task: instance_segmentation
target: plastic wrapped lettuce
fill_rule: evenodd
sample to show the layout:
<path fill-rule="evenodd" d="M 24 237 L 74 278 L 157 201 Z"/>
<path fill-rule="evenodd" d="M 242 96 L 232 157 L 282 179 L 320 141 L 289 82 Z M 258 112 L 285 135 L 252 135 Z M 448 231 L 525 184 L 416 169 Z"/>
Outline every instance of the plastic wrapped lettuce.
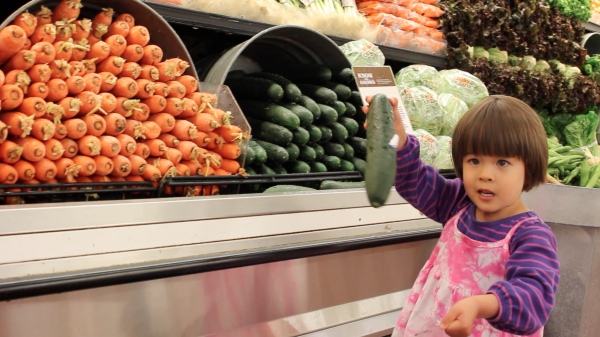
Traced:
<path fill-rule="evenodd" d="M 354 41 L 350 41 L 339 47 L 353 66 L 383 66 L 385 62 L 385 57 L 383 53 L 376 45 L 364 39 Z"/>
<path fill-rule="evenodd" d="M 437 145 L 438 153 L 436 157 L 433 162 L 433 166 L 439 170 L 450 170 L 454 169 L 452 157 L 452 138 L 447 136 L 438 136 L 437 139 Z"/>
<path fill-rule="evenodd" d="M 469 109 L 466 103 L 457 96 L 453 94 L 447 93 L 443 93 L 438 95 L 437 99 L 438 103 L 445 112 L 445 116 L 441 130 L 440 135 L 448 136 L 452 136 L 454 129 L 456 125 L 460 119 Z"/>
<path fill-rule="evenodd" d="M 433 165 L 438 154 L 438 141 L 436 137 L 435 137 L 425 130 L 421 129 L 415 129 L 413 134 L 419 142 L 420 148 L 420 157 L 423 162 L 429 165 L 433 166 Z"/>
<path fill-rule="evenodd" d="M 438 71 L 433 67 L 427 65 L 415 64 L 406 67 L 397 72 L 395 76 L 396 86 L 409 87 L 424 86 L 431 89 L 437 93 L 440 88 L 442 81 Z"/>
<path fill-rule="evenodd" d="M 407 113 L 414 129 L 423 129 L 435 136 L 439 135 L 443 125 L 444 111 L 437 102 L 437 94 L 432 90 L 423 86 L 417 86 L 415 87 L 399 87 L 400 96 L 402 100 Z"/>
<path fill-rule="evenodd" d="M 448 70 L 443 70 L 438 72 L 443 81 L 440 89 L 437 93 L 450 93 L 456 95 L 466 103 L 469 108 L 485 97 L 489 96 L 488 90 L 483 82 L 475 76 L 467 72 L 457 69 L 452 69 Z"/>

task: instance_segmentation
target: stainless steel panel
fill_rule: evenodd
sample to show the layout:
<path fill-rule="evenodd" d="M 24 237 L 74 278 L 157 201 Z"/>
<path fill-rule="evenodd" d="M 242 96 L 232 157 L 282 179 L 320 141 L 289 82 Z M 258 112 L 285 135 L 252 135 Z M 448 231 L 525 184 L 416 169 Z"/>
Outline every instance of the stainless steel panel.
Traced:
<path fill-rule="evenodd" d="M 178 277 L 15 300 L 8 302 L 0 302 L 0 336 L 20 337 L 75 336 L 97 337 L 114 336 L 198 336 L 221 333 L 339 305 L 397 292 L 410 288 L 418 270 L 427 258 L 436 240 L 417 242 L 259 265 Z M 363 317 L 368 316 L 370 310 L 378 311 L 380 307 L 375 308 L 363 307 Z M 312 321 L 311 329 L 319 329 L 319 323 Z M 279 336 L 276 331 L 262 336 Z"/>
<path fill-rule="evenodd" d="M 592 227 L 600 227 L 600 221 L 598 215 L 598 210 L 600 206 L 600 189 L 569 186 L 550 184 L 545 184 L 523 194 L 523 198 L 528 207 L 539 214 L 544 221 L 562 224 Z"/>

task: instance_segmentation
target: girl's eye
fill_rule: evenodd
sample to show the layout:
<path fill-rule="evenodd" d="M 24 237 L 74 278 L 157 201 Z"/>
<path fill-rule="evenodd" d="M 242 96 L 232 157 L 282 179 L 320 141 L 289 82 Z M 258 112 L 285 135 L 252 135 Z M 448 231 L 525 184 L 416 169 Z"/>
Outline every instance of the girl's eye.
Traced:
<path fill-rule="evenodd" d="M 471 158 L 467 160 L 467 162 L 473 165 L 475 165 L 479 164 L 479 160 L 475 158 Z"/>
<path fill-rule="evenodd" d="M 502 166 L 500 167 L 508 165 L 508 161 L 504 160 L 499 160 L 498 162 L 498 166 Z"/>

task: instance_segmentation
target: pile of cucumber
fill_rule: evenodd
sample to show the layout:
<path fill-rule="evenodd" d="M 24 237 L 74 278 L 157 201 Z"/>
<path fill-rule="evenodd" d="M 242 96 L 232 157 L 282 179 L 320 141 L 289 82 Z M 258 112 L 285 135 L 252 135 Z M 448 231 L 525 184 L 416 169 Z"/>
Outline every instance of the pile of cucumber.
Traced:
<path fill-rule="evenodd" d="M 352 70 L 348 68 L 335 71 L 323 65 L 305 64 L 296 64 L 283 67 L 273 67 L 264 72 L 246 74 L 240 71 L 230 73 L 226 82 L 252 128 L 252 137 L 246 150 L 245 169 L 249 174 L 285 174 L 319 172 L 358 171 L 362 174 L 365 170 L 366 144 L 364 124 L 365 116 L 361 109 L 362 101 L 354 81 Z"/>

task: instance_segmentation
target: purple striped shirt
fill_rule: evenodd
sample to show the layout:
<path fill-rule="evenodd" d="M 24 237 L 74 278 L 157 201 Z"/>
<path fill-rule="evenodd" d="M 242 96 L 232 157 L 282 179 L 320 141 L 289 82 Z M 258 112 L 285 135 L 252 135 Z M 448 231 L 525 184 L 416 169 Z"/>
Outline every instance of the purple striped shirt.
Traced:
<path fill-rule="evenodd" d="M 515 232 L 509 245 L 510 256 L 506 266 L 505 281 L 499 281 L 492 285 L 488 292 L 496 295 L 500 302 L 499 315 L 488 320 L 495 328 L 512 334 L 525 335 L 532 334 L 544 326 L 554 305 L 555 295 L 559 280 L 559 264 L 555 237 L 551 230 L 535 213 L 530 211 L 493 222 L 480 222 L 475 219 L 475 206 L 466 194 L 463 183 L 460 179 L 447 179 L 440 175 L 436 169 L 425 164 L 419 158 L 419 146 L 416 138 L 409 135 L 407 143 L 397 154 L 397 166 L 395 188 L 404 199 L 432 220 L 444 224 L 462 208 L 467 207 L 467 211 L 458 218 L 458 229 L 472 239 L 484 242 L 493 242 L 502 240 L 516 223 L 525 218 L 532 218 L 522 224 Z"/>

